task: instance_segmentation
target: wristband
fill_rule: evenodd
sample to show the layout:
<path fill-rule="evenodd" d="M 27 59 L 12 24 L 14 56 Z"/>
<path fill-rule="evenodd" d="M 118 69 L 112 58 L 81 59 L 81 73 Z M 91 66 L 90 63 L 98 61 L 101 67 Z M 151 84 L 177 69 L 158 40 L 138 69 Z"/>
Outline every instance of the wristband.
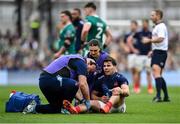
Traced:
<path fill-rule="evenodd" d="M 90 104 L 90 100 L 83 99 L 79 102 L 85 104 L 86 108 L 89 110 L 91 106 Z"/>

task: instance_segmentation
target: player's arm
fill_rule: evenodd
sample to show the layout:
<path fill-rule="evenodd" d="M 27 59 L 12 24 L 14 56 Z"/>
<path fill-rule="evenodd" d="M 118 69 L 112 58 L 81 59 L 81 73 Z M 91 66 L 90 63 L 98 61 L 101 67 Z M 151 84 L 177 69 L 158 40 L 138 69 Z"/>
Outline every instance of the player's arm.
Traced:
<path fill-rule="evenodd" d="M 91 23 L 90 22 L 86 22 L 83 26 L 83 27 L 81 35 L 81 39 L 84 43 L 86 39 L 86 38 L 91 27 Z"/>
<path fill-rule="evenodd" d="M 129 96 L 130 92 L 129 91 L 129 86 L 126 84 L 122 84 L 121 87 L 112 88 L 114 89 L 112 91 L 113 95 L 121 95 L 126 97 Z"/>
<path fill-rule="evenodd" d="M 153 50 L 149 51 L 147 55 L 149 58 L 152 57 L 153 51 L 151 51 Z"/>
<path fill-rule="evenodd" d="M 120 75 L 117 76 L 118 83 L 118 87 L 113 88 L 112 93 L 114 95 L 118 95 L 125 96 L 125 97 L 129 96 L 130 92 L 129 91 L 128 81 L 124 76 Z"/>
<path fill-rule="evenodd" d="M 164 37 L 152 37 L 152 39 L 145 37 L 143 39 L 143 43 L 146 43 L 144 44 L 149 43 L 161 43 L 164 39 Z"/>
<path fill-rule="evenodd" d="M 67 38 L 64 43 L 64 47 L 63 45 L 60 49 L 54 56 L 56 58 L 60 57 L 70 46 L 71 42 L 70 43 L 70 38 Z"/>
<path fill-rule="evenodd" d="M 144 37 L 143 39 L 143 43 L 146 43 L 144 44 L 149 43 L 159 43 L 163 42 L 164 38 L 165 38 L 166 34 L 164 30 L 166 30 L 166 29 L 162 27 L 163 28 L 159 28 L 160 31 L 157 32 L 157 36 L 154 36 L 151 38 Z"/>
<path fill-rule="evenodd" d="M 82 75 L 80 75 L 78 76 L 79 86 L 83 95 L 86 100 L 90 100 L 89 90 L 86 76 Z"/>
<path fill-rule="evenodd" d="M 99 100 L 105 103 L 109 100 L 109 97 L 108 96 L 104 96 L 100 97 L 98 95 L 98 91 L 94 90 L 93 90 L 91 94 L 91 98 L 94 100 Z"/>
<path fill-rule="evenodd" d="M 138 54 L 140 52 L 134 47 L 133 42 L 133 35 L 130 35 L 127 39 L 127 44 L 130 49 L 133 53 Z"/>
<path fill-rule="evenodd" d="M 94 100 L 101 100 L 101 97 L 98 97 L 98 91 L 94 90 L 93 90 L 91 94 L 91 98 Z"/>
<path fill-rule="evenodd" d="M 78 74 L 78 79 L 79 87 L 81 91 L 84 98 L 84 99 L 89 100 L 90 100 L 89 89 L 86 76 L 87 74 L 87 66 L 85 62 L 83 60 L 79 59 L 72 59 L 71 61 L 70 59 L 69 66 L 72 67 L 75 71 L 76 69 L 77 76 Z"/>
<path fill-rule="evenodd" d="M 130 87 L 126 84 L 122 84 L 121 87 L 122 90 L 120 94 L 127 97 L 128 96 L 130 95 L 129 88 Z"/>
<path fill-rule="evenodd" d="M 76 94 L 76 96 L 75 96 L 78 101 L 82 101 L 83 99 L 83 98 L 80 88 L 79 88 Z"/>
<path fill-rule="evenodd" d="M 113 38 L 112 39 L 112 34 L 109 28 L 110 27 L 107 27 L 105 32 L 106 38 L 106 40 L 104 46 L 108 46 L 109 45 Z"/>

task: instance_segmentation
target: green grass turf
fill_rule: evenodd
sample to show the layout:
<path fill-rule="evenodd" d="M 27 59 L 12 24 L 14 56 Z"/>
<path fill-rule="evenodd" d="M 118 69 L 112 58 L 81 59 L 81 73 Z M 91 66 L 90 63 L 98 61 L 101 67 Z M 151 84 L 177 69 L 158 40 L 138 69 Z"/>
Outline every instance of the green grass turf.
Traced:
<path fill-rule="evenodd" d="M 29 114 L 25 115 L 21 113 L 5 113 L 5 102 L 8 100 L 10 91 L 12 90 L 23 91 L 27 93 L 34 93 L 39 94 L 42 99 L 43 104 L 44 103 L 48 103 L 47 102 L 42 94 L 38 88 L 39 87 L 31 86 L 9 86 L 5 87 L 0 86 L 0 122 L 7 123 L 35 123 L 33 122 L 40 123 L 54 123 L 52 122 L 61 123 L 65 122 L 74 123 L 85 123 L 85 122 L 89 123 L 93 122 L 94 123 L 126 123 L 124 122 L 131 123 L 135 123 L 133 122 L 140 123 L 153 123 L 155 122 L 160 123 L 164 122 L 168 123 L 173 122 L 180 122 L 180 87 L 169 87 L 169 93 L 171 98 L 171 102 L 169 103 L 152 103 L 152 99 L 154 95 L 148 95 L 145 88 L 144 87 L 141 93 L 137 95 L 132 93 L 131 94 L 126 100 L 127 109 L 127 113 L 123 114 L 118 113 L 114 114 L 87 114 L 73 115 L 51 114 Z"/>

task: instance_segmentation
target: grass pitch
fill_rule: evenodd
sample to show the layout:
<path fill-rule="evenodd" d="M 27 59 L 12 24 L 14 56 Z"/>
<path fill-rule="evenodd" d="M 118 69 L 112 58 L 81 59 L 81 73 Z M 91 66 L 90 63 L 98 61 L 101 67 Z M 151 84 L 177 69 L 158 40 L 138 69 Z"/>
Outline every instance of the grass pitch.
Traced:
<path fill-rule="evenodd" d="M 5 104 L 9 97 L 9 94 L 11 90 L 22 91 L 26 93 L 35 93 L 39 95 L 42 100 L 42 103 L 47 103 L 47 102 L 42 94 L 38 88 L 39 87 L 31 86 L 0 86 L 0 123 L 68 123 L 121 123 L 169 123 L 173 122 L 174 123 L 179 122 L 180 124 L 180 87 L 170 87 L 168 88 L 171 100 L 171 102 L 167 103 L 152 103 L 152 99 L 155 94 L 151 95 L 147 94 L 146 90 L 144 87 L 139 95 L 131 93 L 131 95 L 126 99 L 127 111 L 125 114 L 115 113 L 117 114 L 86 114 L 74 115 L 52 114 L 29 114 L 25 115 L 21 113 L 5 113 Z"/>

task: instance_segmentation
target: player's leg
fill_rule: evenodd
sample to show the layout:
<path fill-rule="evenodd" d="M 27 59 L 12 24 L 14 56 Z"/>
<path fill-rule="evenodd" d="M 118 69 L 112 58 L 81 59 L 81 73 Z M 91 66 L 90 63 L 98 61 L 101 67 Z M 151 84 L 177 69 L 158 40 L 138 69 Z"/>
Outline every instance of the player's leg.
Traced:
<path fill-rule="evenodd" d="M 136 60 L 137 56 L 134 54 L 129 54 L 128 57 L 128 67 L 130 70 L 132 74 L 133 87 L 133 91 L 136 93 L 139 93 L 140 91 L 139 87 L 140 83 L 140 73 L 138 73 L 138 70 L 136 68 L 136 62 L 137 64 Z"/>
<path fill-rule="evenodd" d="M 153 93 L 153 87 L 152 83 L 151 72 L 150 71 L 146 71 L 146 73 L 147 77 L 146 75 L 148 86 L 148 93 L 151 94 Z"/>
<path fill-rule="evenodd" d="M 62 98 L 63 100 L 67 100 L 71 102 L 75 97 L 77 93 L 79 88 L 78 83 L 78 82 L 72 79 L 68 78 L 63 78 L 62 81 L 63 82 L 62 85 L 62 92 L 63 90 L 62 94 Z"/>
<path fill-rule="evenodd" d="M 33 112 L 42 113 L 59 113 L 61 112 L 61 108 L 62 104 L 60 101 L 61 94 L 60 85 L 59 87 L 60 82 L 55 76 L 53 77 L 47 74 L 43 74 L 45 75 L 41 75 L 39 80 L 39 84 L 40 90 L 41 90 L 43 94 L 46 98 L 49 103 L 50 104 L 43 105 L 39 105 L 33 106 L 33 109 L 28 109 L 28 105 L 26 110 L 25 113 L 33 113 L 35 113 Z"/>
<path fill-rule="evenodd" d="M 136 93 L 140 93 L 140 72 L 135 68 L 133 68 L 132 71 L 133 82 L 134 92 Z"/>
<path fill-rule="evenodd" d="M 103 113 L 109 113 L 112 107 L 115 106 L 119 106 L 121 103 L 120 95 L 112 95 L 107 103 L 106 103 L 104 107 L 99 110 Z"/>
<path fill-rule="evenodd" d="M 100 108 L 100 104 L 98 100 L 90 100 L 91 109 L 95 110 L 95 111 L 99 112 L 101 107 Z M 86 104 L 81 104 L 75 107 L 78 112 L 78 113 L 87 112 L 88 110 L 86 106 L 84 105 Z"/>
<path fill-rule="evenodd" d="M 69 78 L 63 78 L 63 83 L 62 88 L 64 92 L 63 93 L 63 108 L 64 108 L 69 111 L 69 112 L 73 114 L 77 114 L 78 113 L 75 108 L 71 103 L 74 98 L 77 97 L 80 99 L 82 97 L 80 93 L 79 87 L 77 81 L 74 80 Z"/>
<path fill-rule="evenodd" d="M 144 56 L 142 55 L 136 55 L 136 59 L 134 61 L 134 84 L 135 82 L 134 87 L 134 92 L 136 93 L 140 93 L 140 87 L 141 83 L 140 85 L 141 77 L 141 71 L 143 70 L 144 66 Z"/>
<path fill-rule="evenodd" d="M 166 102 L 170 102 L 170 99 L 169 99 L 167 87 L 165 79 L 162 77 L 162 89 L 164 94 L 164 98 L 163 101 Z M 162 69 L 161 73 L 164 71 Z M 161 74 L 161 75 L 162 75 L 163 74 Z"/>
<path fill-rule="evenodd" d="M 120 100 L 118 104 L 114 105 L 110 111 L 110 113 L 118 113 L 116 112 L 121 113 L 125 113 L 126 111 L 125 97 L 120 96 Z"/>
<path fill-rule="evenodd" d="M 160 95 L 161 89 L 163 90 L 164 94 L 164 101 L 170 101 L 169 98 L 168 94 L 167 89 L 166 83 L 163 77 L 162 76 L 163 68 L 164 68 L 167 56 L 167 53 L 166 52 L 158 51 L 154 51 L 153 54 L 151 63 L 153 72 L 153 77 L 155 78 L 156 86 L 157 94 L 155 98 L 154 97 L 153 101 L 158 102 L 162 101 L 161 100 L 161 96 Z"/>
<path fill-rule="evenodd" d="M 153 101 L 157 102 L 161 102 L 161 96 L 162 82 L 161 73 L 161 69 L 157 64 L 153 64 L 152 68 L 153 76 L 155 80 L 156 88 L 157 94 L 156 92 L 156 97 L 153 98 Z"/>
<path fill-rule="evenodd" d="M 89 111 L 88 110 L 85 104 L 82 104 L 84 103 L 77 105 L 79 106 L 73 106 L 68 100 L 64 100 L 63 103 L 63 107 L 68 110 L 71 114 L 76 114 L 81 113 Z M 99 112 L 100 110 L 100 104 L 98 100 L 90 100 L 90 104 L 92 109 Z"/>
<path fill-rule="evenodd" d="M 148 89 L 148 93 L 151 94 L 153 93 L 153 88 L 151 75 L 151 71 L 150 62 L 151 62 L 150 57 L 149 59 L 146 55 L 145 59 L 145 63 L 146 75 L 148 85 L 147 83 L 148 87 L 146 88 Z"/>

